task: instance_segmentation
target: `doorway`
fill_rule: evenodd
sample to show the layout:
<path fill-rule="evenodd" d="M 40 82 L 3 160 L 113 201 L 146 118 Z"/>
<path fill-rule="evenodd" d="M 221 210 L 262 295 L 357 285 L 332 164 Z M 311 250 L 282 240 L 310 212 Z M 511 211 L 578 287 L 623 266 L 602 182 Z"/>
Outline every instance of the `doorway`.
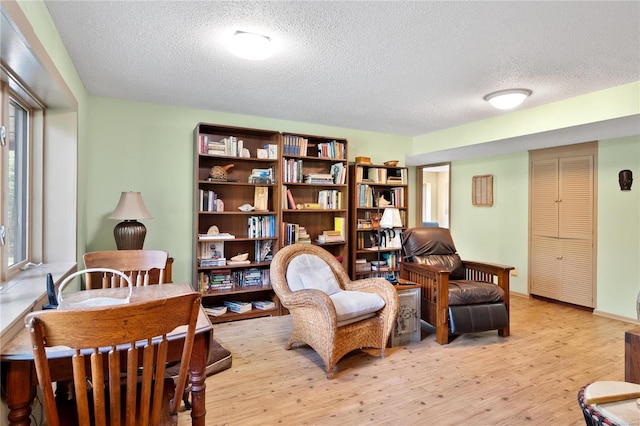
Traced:
<path fill-rule="evenodd" d="M 417 192 L 417 202 L 418 210 L 417 214 L 419 226 L 437 226 L 446 228 L 450 228 L 450 163 L 417 166 L 417 181 L 419 190 Z"/>

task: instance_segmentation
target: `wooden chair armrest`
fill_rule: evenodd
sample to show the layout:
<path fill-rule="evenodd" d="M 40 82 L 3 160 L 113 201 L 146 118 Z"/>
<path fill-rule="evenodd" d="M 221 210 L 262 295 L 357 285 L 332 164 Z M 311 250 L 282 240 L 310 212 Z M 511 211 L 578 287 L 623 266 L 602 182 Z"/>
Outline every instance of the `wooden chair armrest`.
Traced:
<path fill-rule="evenodd" d="M 492 263 L 466 260 L 462 260 L 463 264 L 465 268 L 467 268 L 497 275 L 502 272 L 508 272 L 514 269 L 514 267 L 510 266 Z"/>

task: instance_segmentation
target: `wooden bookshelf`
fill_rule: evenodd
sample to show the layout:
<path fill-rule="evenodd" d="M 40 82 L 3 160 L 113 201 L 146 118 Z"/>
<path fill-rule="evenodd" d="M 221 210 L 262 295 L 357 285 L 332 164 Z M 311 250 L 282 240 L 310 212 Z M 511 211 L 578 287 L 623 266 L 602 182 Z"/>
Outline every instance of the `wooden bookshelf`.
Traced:
<path fill-rule="evenodd" d="M 280 314 L 280 305 L 269 284 L 269 272 L 270 260 L 259 259 L 256 247 L 269 243 L 273 255 L 279 247 L 280 199 L 281 192 L 277 183 L 281 165 L 281 134 L 275 131 L 241 128 L 201 123 L 195 128 L 194 243 L 194 287 L 203 292 L 203 306 L 221 306 L 227 300 L 271 300 L 276 302 L 276 308 L 268 311 L 254 310 L 241 314 L 228 313 L 211 319 L 216 322 Z M 215 251 L 222 247 L 221 257 L 226 259 L 225 264 L 214 265 L 202 264 L 199 259 L 210 244 Z M 207 234 L 211 226 L 216 226 L 220 233 L 231 234 L 228 238 L 202 241 L 200 235 Z M 258 196 L 266 198 L 266 210 L 256 211 L 243 211 L 239 208 L 244 205 L 254 206 Z M 242 253 L 248 253 L 248 263 L 228 265 L 231 258 Z M 220 168 L 226 171 L 226 179 L 211 179 L 211 173 L 217 178 L 224 175 Z M 259 285 L 254 284 L 259 279 Z"/>
<path fill-rule="evenodd" d="M 344 266 L 347 267 L 348 245 L 348 180 L 347 141 L 343 139 L 309 135 L 285 133 L 283 137 L 282 187 L 281 206 L 283 224 L 281 239 L 282 245 L 304 242 L 321 246 L 342 260 Z M 334 231 L 341 227 L 342 242 L 318 241 L 325 231 Z M 303 227 L 303 233 L 298 232 Z"/>
<path fill-rule="evenodd" d="M 346 269 L 348 258 L 348 176 L 347 143 L 344 139 L 199 123 L 194 130 L 195 141 L 194 212 L 194 287 L 203 293 L 203 306 L 222 306 L 225 301 L 237 300 L 245 302 L 268 300 L 275 302 L 276 308 L 264 310 L 255 309 L 241 314 L 229 312 L 219 316 L 210 316 L 213 323 L 286 313 L 270 286 L 269 272 L 270 259 L 259 258 L 263 245 L 270 245 L 270 252 L 273 256 L 281 246 L 295 242 L 305 229 L 308 243 L 320 245 L 341 259 Z M 342 228 L 343 241 L 322 243 L 317 240 L 326 231 L 335 231 L 337 224 Z M 219 232 L 229 234 L 226 238 L 203 240 L 201 236 L 215 225 Z M 241 253 L 248 253 L 246 263 L 229 264 L 230 258 Z M 243 205 L 258 206 L 261 202 L 267 208 L 261 211 L 241 211 Z M 287 191 L 295 201 L 289 206 Z M 225 258 L 225 262 L 212 260 L 218 257 Z M 291 167 L 296 164 L 295 172 Z"/>
<path fill-rule="evenodd" d="M 349 165 L 349 225 L 351 246 L 349 252 L 348 270 L 352 280 L 374 276 L 379 276 L 397 279 L 402 253 L 400 245 L 390 247 L 392 231 L 383 232 L 379 227 L 379 221 L 383 214 L 386 207 L 394 207 L 399 210 L 402 226 L 394 228 L 393 232 L 401 238 L 402 231 L 407 228 L 408 206 L 408 171 L 406 167 L 354 163 Z M 378 205 L 380 197 L 384 197 L 388 205 Z M 376 266 L 377 262 L 384 262 L 384 264 Z"/>

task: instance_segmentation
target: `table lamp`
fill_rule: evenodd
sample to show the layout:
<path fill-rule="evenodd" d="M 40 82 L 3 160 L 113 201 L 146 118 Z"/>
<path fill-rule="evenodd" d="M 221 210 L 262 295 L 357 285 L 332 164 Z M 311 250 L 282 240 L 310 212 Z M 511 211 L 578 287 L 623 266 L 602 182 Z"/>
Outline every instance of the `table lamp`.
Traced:
<path fill-rule="evenodd" d="M 400 216 L 400 212 L 398 208 L 393 207 L 389 207 L 384 209 L 382 217 L 380 221 L 380 228 L 392 230 L 395 228 L 402 228 L 403 224 Z M 389 233 L 392 239 L 387 239 L 386 248 L 397 248 L 401 247 L 400 234 L 393 231 Z"/>
<path fill-rule="evenodd" d="M 141 223 L 136 220 L 141 219 L 151 219 L 151 215 L 145 206 L 140 192 L 122 192 L 119 202 L 115 210 L 108 218 L 122 220 L 114 229 L 114 236 L 118 250 L 139 250 L 143 248 L 144 241 L 146 234 L 146 227 Z"/>

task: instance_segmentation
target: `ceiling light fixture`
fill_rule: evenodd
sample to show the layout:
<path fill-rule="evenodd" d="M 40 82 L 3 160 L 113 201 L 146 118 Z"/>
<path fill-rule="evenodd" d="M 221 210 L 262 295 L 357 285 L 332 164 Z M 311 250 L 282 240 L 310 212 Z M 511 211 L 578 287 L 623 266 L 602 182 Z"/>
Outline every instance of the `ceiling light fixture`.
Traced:
<path fill-rule="evenodd" d="M 233 54 L 241 58 L 251 60 L 261 60 L 270 57 L 273 53 L 273 46 L 269 37 L 258 34 L 240 31 L 236 31 L 231 41 L 229 48 Z"/>
<path fill-rule="evenodd" d="M 483 98 L 495 108 L 505 110 L 512 109 L 520 105 L 526 98 L 532 94 L 532 91 L 527 89 L 509 89 L 490 93 Z"/>

